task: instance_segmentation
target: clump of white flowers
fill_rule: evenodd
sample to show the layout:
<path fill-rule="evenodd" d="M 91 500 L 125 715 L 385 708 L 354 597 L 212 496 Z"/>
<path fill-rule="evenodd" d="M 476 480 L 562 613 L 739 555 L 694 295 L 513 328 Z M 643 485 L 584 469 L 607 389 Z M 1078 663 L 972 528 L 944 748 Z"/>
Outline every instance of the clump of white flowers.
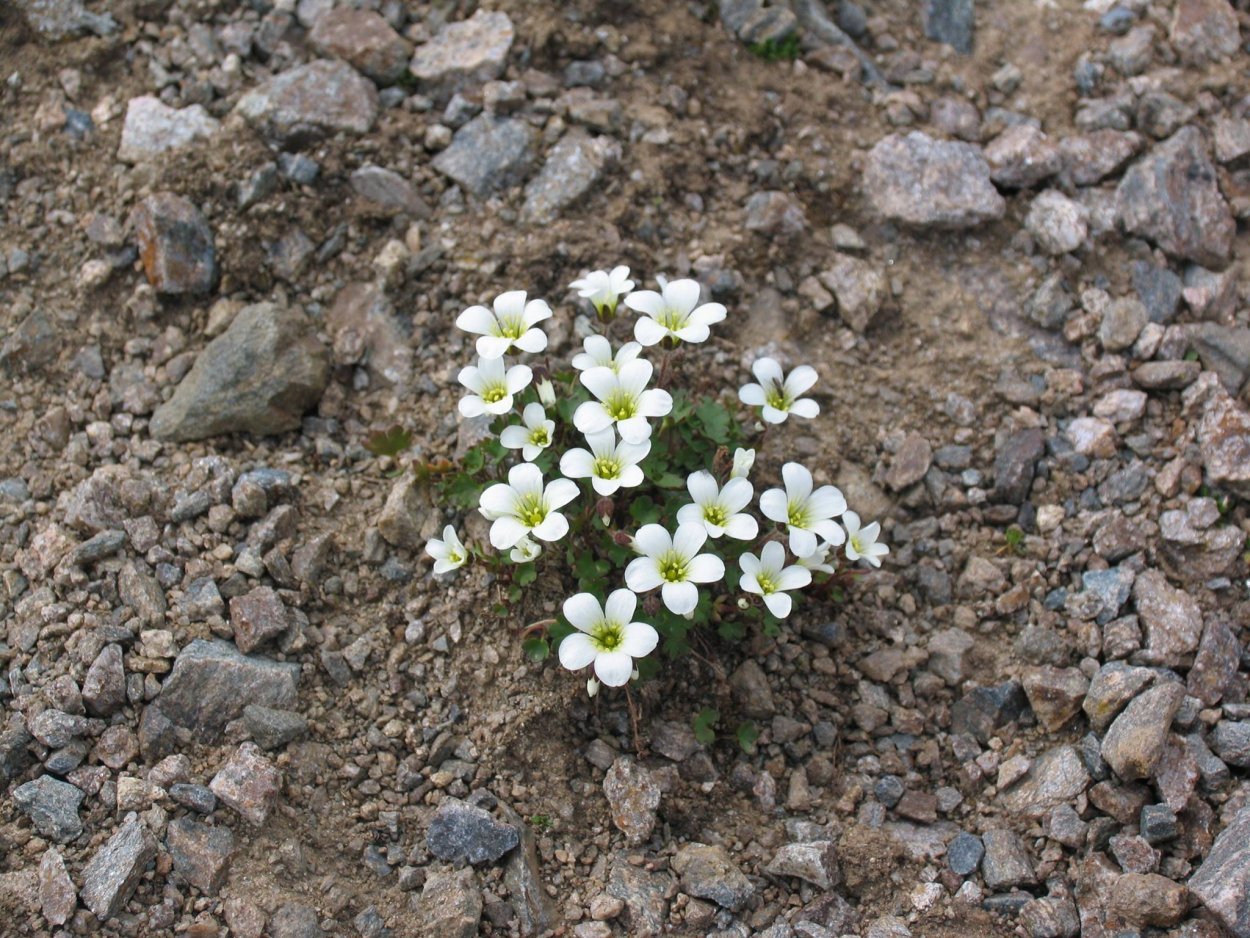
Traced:
<path fill-rule="evenodd" d="M 588 336 L 564 369 L 544 359 L 521 364 L 508 356 L 544 354 L 549 342 L 541 324 L 553 316 L 550 305 L 519 290 L 500 293 L 490 306 L 469 305 L 455 322 L 472 336 L 477 359 L 459 371 L 461 416 L 491 422 L 491 438 L 471 449 L 438 485 L 451 504 L 474 508 L 489 524 L 488 540 L 496 555 L 463 543 L 452 524 L 426 545 L 437 575 L 453 572 L 477 556 L 498 565 L 510 600 L 520 600 L 543 564 L 542 588 L 564 590 L 561 618 L 527 628 L 527 651 L 541 658 L 556 642 L 560 664 L 572 671 L 590 669 L 587 690 L 623 686 L 653 665 L 652 652 L 683 653 L 689 629 L 712 625 L 727 638 L 741 633 L 750 620 L 771 628 L 790 615 L 802 590 L 826 588 L 857 562 L 878 568 L 887 552 L 877 521 L 865 525 L 833 484 L 818 485 L 809 468 L 791 460 L 780 467 L 781 486 L 762 491 L 754 512 L 756 449 L 740 444 L 762 441 L 761 424 L 737 419 L 728 394 L 697 399 L 676 385 L 675 349 L 707 341 L 728 310 L 718 302 L 705 302 L 695 279 L 659 280 L 659 290 L 636 290 L 627 266 L 591 272 L 569 285 L 593 309 L 603 331 Z M 787 373 L 776 359 L 760 356 L 736 396 L 768 426 L 819 415 L 820 407 L 808 394 L 819 380 L 815 368 L 800 364 Z M 639 313 L 629 330 L 628 312 Z"/>

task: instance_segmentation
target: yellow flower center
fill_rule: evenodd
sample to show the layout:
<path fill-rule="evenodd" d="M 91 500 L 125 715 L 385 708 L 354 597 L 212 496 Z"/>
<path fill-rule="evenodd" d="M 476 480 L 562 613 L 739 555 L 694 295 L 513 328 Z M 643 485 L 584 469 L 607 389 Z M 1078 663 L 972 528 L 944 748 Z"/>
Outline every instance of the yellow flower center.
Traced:
<path fill-rule="evenodd" d="M 788 504 L 788 524 L 796 528 L 807 529 L 809 522 L 809 512 L 806 503 L 791 500 Z"/>
<path fill-rule="evenodd" d="M 605 620 L 597 624 L 589 634 L 592 645 L 600 652 L 611 652 L 620 648 L 624 641 L 624 628 L 620 623 Z"/>
<path fill-rule="evenodd" d="M 677 310 L 669 308 L 665 308 L 657 318 L 657 322 L 674 333 L 686 325 L 687 315 Z"/>
<path fill-rule="evenodd" d="M 497 403 L 505 398 L 508 393 L 506 387 L 501 385 L 496 385 L 484 389 L 481 394 L 482 400 L 489 404 Z"/>
<path fill-rule="evenodd" d="M 766 403 L 775 409 L 787 412 L 793 401 L 785 392 L 783 388 L 774 382 L 770 382 L 770 385 L 765 393 Z"/>
<path fill-rule="evenodd" d="M 498 318 L 497 325 L 497 334 L 501 337 L 507 338 L 514 341 L 520 338 L 526 330 L 526 326 L 522 317 L 514 316 L 504 316 Z"/>
<path fill-rule="evenodd" d="M 615 391 L 604 402 L 604 407 L 614 420 L 621 421 L 634 417 L 637 409 L 637 401 L 624 391 Z"/>
<path fill-rule="evenodd" d="M 767 595 L 771 594 L 777 591 L 777 585 L 769 575 L 763 572 L 756 573 L 756 579 L 762 594 Z"/>
<path fill-rule="evenodd" d="M 850 537 L 850 544 L 853 550 L 858 553 L 863 554 L 865 553 L 864 545 L 859 535 L 855 534 Z"/>
<path fill-rule="evenodd" d="M 674 552 L 669 552 L 658 559 L 658 570 L 663 580 L 672 583 L 686 582 L 688 571 L 688 563 L 686 559 Z"/>
<path fill-rule="evenodd" d="M 718 527 L 724 527 L 727 521 L 727 514 L 724 508 L 717 504 L 704 506 L 704 518 L 708 523 Z"/>
<path fill-rule="evenodd" d="M 530 437 L 530 442 L 534 445 L 542 447 L 546 447 L 550 442 L 549 435 L 545 427 L 539 427 L 531 432 Z"/>
<path fill-rule="evenodd" d="M 594 475 L 602 479 L 609 480 L 618 478 L 622 468 L 621 461 L 614 457 L 600 457 L 594 460 L 593 468 Z"/>
<path fill-rule="evenodd" d="M 547 514 L 547 509 L 540 494 L 527 494 L 518 501 L 516 508 L 516 516 L 521 523 L 527 527 L 532 528 L 536 527 L 544 521 Z"/>

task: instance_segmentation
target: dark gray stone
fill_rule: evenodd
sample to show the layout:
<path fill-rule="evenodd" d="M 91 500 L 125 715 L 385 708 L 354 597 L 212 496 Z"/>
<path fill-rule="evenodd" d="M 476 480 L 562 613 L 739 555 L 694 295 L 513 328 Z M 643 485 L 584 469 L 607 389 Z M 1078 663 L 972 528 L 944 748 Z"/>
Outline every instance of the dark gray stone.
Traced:
<path fill-rule="evenodd" d="M 239 717 L 247 705 L 252 704 L 280 709 L 288 707 L 295 701 L 300 669 L 297 663 L 281 663 L 255 656 L 245 656 L 231 643 L 219 640 L 206 641 L 197 639 L 185 647 L 179 655 L 155 702 L 163 714 L 173 723 L 190 729 L 207 742 L 215 741 L 228 722 Z"/>
<path fill-rule="evenodd" d="M 157 292 L 165 294 L 204 294 L 211 291 L 217 280 L 217 266 L 212 230 L 196 206 L 183 196 L 168 192 L 159 192 L 146 197 L 135 209 L 130 219 L 147 279 Z"/>
<path fill-rule="evenodd" d="M 316 909 L 310 906 L 299 903 L 288 903 L 277 910 L 269 921 L 268 934 L 273 938 L 320 938 L 324 935 Z"/>
<path fill-rule="evenodd" d="M 1250 721 L 1235 722 L 1225 719 L 1218 723 L 1208 737 L 1208 742 L 1212 750 L 1226 763 L 1241 768 L 1250 768 Z"/>
<path fill-rule="evenodd" d="M 207 895 L 216 895 L 224 884 L 228 871 L 230 858 L 234 850 L 234 837 L 228 828 L 208 826 L 189 817 L 181 817 L 169 823 L 166 836 L 166 845 L 173 861 L 174 868 L 185 881 Z"/>
<path fill-rule="evenodd" d="M 294 711 L 274 709 L 257 705 L 249 705 L 242 711 L 245 724 L 254 741 L 264 749 L 276 749 L 304 735 L 307 731 L 307 722 L 302 715 Z"/>
<path fill-rule="evenodd" d="M 329 378 L 329 355 L 314 333 L 313 323 L 299 310 L 262 302 L 244 308 L 236 316 L 228 329 L 205 347 L 170 399 L 153 414 L 150 427 L 154 438 L 181 442 L 234 433 L 268 435 L 298 428 L 304 413 L 318 402 Z"/>
<path fill-rule="evenodd" d="M 1141 835 L 1149 844 L 1156 844 L 1176 838 L 1179 832 L 1178 821 L 1176 813 L 1168 804 L 1162 804 L 1145 805 L 1141 811 L 1139 825 Z"/>
<path fill-rule="evenodd" d="M 985 847 L 980 837 L 966 832 L 960 832 L 947 846 L 946 861 L 949 868 L 959 876 L 969 876 L 978 868 L 985 853 Z"/>
<path fill-rule="evenodd" d="M 1021 684 L 1013 679 L 994 687 L 981 687 L 972 689 L 951 708 L 951 732 L 956 733 L 965 733 L 974 737 L 984 746 L 997 730 L 1020 717 L 1028 703 Z"/>
<path fill-rule="evenodd" d="M 80 835 L 84 828 L 77 812 L 85 795 L 82 790 L 68 783 L 44 775 L 19 787 L 13 791 L 13 800 L 17 807 L 30 818 L 36 829 L 44 836 L 61 843 L 69 842 Z"/>
<path fill-rule="evenodd" d="M 959 53 L 967 55 L 972 51 L 974 32 L 974 0 L 926 0 L 924 8 L 924 23 L 926 35 L 930 38 L 951 46 Z"/>
<path fill-rule="evenodd" d="M 724 908 L 734 911 L 742 908 L 754 894 L 754 886 L 739 869 L 723 846 L 692 843 L 680 848 L 671 861 L 672 868 L 678 874 L 683 891 L 695 897 L 709 900 Z"/>
<path fill-rule="evenodd" d="M 439 804 L 427 833 L 427 845 L 433 854 L 443 860 L 465 861 L 474 864 L 494 862 L 519 844 L 519 834 L 515 827 L 500 821 L 483 809 L 451 797 L 445 797 Z"/>
<path fill-rule="evenodd" d="M 1190 893 L 1237 938 L 1250 938 L 1250 807 L 1243 807 L 1233 819 L 1232 823 L 1219 834 L 1206 858 L 1188 883 Z"/>
<path fill-rule="evenodd" d="M 15 0 L 15 6 L 22 13 L 31 29 L 41 37 L 51 40 L 61 40 L 86 33 L 104 37 L 118 30 L 118 24 L 108 12 L 98 13 L 89 11 L 81 0 Z"/>
<path fill-rule="evenodd" d="M 470 194 L 479 198 L 520 183 L 529 173 L 535 159 L 536 131 L 522 119 L 501 119 L 484 114 L 466 124 L 457 131 L 450 146 L 433 159 L 433 167 L 451 178 Z"/>
<path fill-rule="evenodd" d="M 983 876 L 988 887 L 995 890 L 1034 884 L 1037 878 L 1027 848 L 1019 835 L 1009 830 L 999 829 L 985 832 L 982 836 L 985 852 L 981 865 Z"/>
<path fill-rule="evenodd" d="M 216 797 L 210 789 L 203 785 L 184 783 L 175 783 L 169 789 L 169 795 L 173 801 L 201 814 L 210 814 L 215 810 L 217 802 Z"/>
<path fill-rule="evenodd" d="M 140 822 L 132 821 L 125 824 L 100 848 L 83 869 L 80 899 L 100 920 L 110 919 L 120 911 L 135 889 L 146 868 L 156 857 L 158 844 L 151 832 Z"/>
<path fill-rule="evenodd" d="M 1018 505 L 1023 503 L 1028 497 L 1034 477 L 1036 464 L 1045 455 L 1045 439 L 1041 429 L 1031 428 L 1010 435 L 1003 440 L 996 453 L 994 467 L 994 484 L 991 494 L 992 500 Z"/>

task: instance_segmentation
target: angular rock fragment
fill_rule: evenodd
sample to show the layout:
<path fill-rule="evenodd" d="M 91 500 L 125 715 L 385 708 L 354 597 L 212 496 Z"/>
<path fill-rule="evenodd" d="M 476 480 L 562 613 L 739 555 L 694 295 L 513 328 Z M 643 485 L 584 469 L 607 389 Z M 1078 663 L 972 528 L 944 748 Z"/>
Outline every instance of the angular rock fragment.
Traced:
<path fill-rule="evenodd" d="M 130 99 L 128 104 L 118 152 L 119 160 L 133 163 L 152 158 L 172 150 L 182 149 L 212 137 L 220 127 L 220 123 L 208 113 L 202 105 L 194 104 L 181 109 L 171 108 L 156 97 L 146 95 Z"/>
<path fill-rule="evenodd" d="M 680 878 L 682 889 L 690 895 L 709 900 L 726 909 L 735 910 L 742 908 L 754 894 L 754 887 L 733 861 L 723 846 L 692 843 L 679 848 L 670 864 Z"/>
<path fill-rule="evenodd" d="M 389 84 L 400 78 L 407 68 L 410 46 L 390 25 L 383 16 L 373 10 L 336 7 L 320 16 L 309 33 L 309 40 L 318 51 L 326 55 L 340 58 L 365 75 L 382 84 Z"/>
<path fill-rule="evenodd" d="M 281 782 L 281 773 L 261 752 L 253 743 L 243 743 L 210 781 L 210 789 L 219 800 L 256 826 L 264 824 L 277 799 Z"/>
<path fill-rule="evenodd" d="M 497 77 L 502 73 L 514 38 L 513 24 L 506 13 L 479 9 L 474 15 L 465 20 L 448 24 L 432 39 L 416 49 L 409 67 L 421 91 L 443 103 L 455 93 Z"/>
<path fill-rule="evenodd" d="M 1002 217 L 1006 204 L 991 182 L 989 168 L 979 148 L 970 144 L 954 141 L 938 141 L 917 131 L 904 135 L 893 134 L 879 141 L 869 153 L 863 179 L 864 193 L 875 212 L 889 220 L 922 228 L 968 228 Z"/>
<path fill-rule="evenodd" d="M 1250 938 L 1250 807 L 1243 807 L 1216 839 L 1210 851 L 1188 883 L 1189 892 L 1229 930 L 1235 938 Z"/>
<path fill-rule="evenodd" d="M 131 214 L 130 223 L 135 232 L 140 256 L 148 281 L 159 294 L 208 294 L 216 283 L 217 271 L 213 234 L 207 222 L 197 208 L 186 198 L 170 192 L 161 192 L 146 197 Z"/>
<path fill-rule="evenodd" d="M 518 118 L 500 118 L 482 114 L 465 125 L 456 133 L 451 144 L 433 159 L 433 166 L 452 179 L 473 196 L 483 198 L 497 191 L 520 183 L 528 175 L 535 157 L 536 132 L 528 123 Z"/>
<path fill-rule="evenodd" d="M 271 142 L 288 146 L 296 146 L 318 140 L 338 132 L 361 134 L 371 130 L 378 113 L 378 96 L 375 86 L 346 63 L 333 60 L 317 60 L 278 74 L 243 96 L 234 109 Z"/>
<path fill-rule="evenodd" d="M 659 806 L 661 794 L 649 771 L 630 758 L 617 758 L 607 773 L 603 785 L 604 791 L 610 806 L 613 823 L 624 834 L 629 845 L 637 845 L 646 841 L 651 835 L 657 821 L 656 810 Z"/>
<path fill-rule="evenodd" d="M 109 919 L 119 912 L 134 891 L 146 868 L 156 857 L 158 845 L 154 836 L 141 822 L 132 821 L 123 825 L 96 853 L 83 869 L 80 897 L 84 905 L 101 920 Z"/>
<path fill-rule="evenodd" d="M 149 427 L 154 438 L 181 442 L 232 433 L 273 434 L 297 428 L 304 412 L 318 402 L 329 378 L 328 353 L 313 333 L 312 322 L 299 310 L 261 302 L 241 309 L 228 329 L 205 347 L 170 399 L 155 411 Z"/>
<path fill-rule="evenodd" d="M 230 858 L 234 850 L 234 836 L 227 828 L 210 826 L 188 817 L 182 817 L 171 822 L 166 833 L 166 844 L 173 861 L 174 868 L 185 881 L 208 896 L 217 895 L 226 880 Z"/>
<path fill-rule="evenodd" d="M 1124 710 L 1112 723 L 1103 740 L 1101 749 L 1102 757 L 1117 775 L 1125 781 L 1150 778 L 1159 764 L 1172 720 L 1185 694 L 1184 685 L 1174 681 L 1167 681 L 1145 691 L 1132 700 Z"/>
<path fill-rule="evenodd" d="M 541 170 L 526 186 L 524 204 L 521 211 L 522 220 L 534 224 L 550 224 L 566 209 L 590 191 L 605 170 L 620 159 L 620 145 L 610 137 L 589 135 L 577 130 L 569 132 L 551 149 Z"/>
<path fill-rule="evenodd" d="M 432 853 L 441 859 L 453 861 L 466 861 L 472 864 L 493 863 L 519 844 L 519 832 L 513 825 L 501 822 L 484 809 L 452 797 L 445 797 L 439 804 L 427 832 L 426 842 Z"/>

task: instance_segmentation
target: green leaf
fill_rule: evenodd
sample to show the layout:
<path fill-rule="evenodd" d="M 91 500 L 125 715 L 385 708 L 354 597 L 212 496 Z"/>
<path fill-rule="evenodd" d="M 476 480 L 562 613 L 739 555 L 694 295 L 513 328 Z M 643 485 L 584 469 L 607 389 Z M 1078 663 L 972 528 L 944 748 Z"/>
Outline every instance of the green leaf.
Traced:
<path fill-rule="evenodd" d="M 728 641 L 739 641 L 746 635 L 746 627 L 741 621 L 734 619 L 726 619 L 721 622 L 717 628 L 717 632 L 720 637 Z"/>
<path fill-rule="evenodd" d="M 745 754 L 752 755 L 755 751 L 755 746 L 760 734 L 758 729 L 752 721 L 746 721 L 739 724 L 736 731 L 737 742 Z"/>
<path fill-rule="evenodd" d="M 508 602 L 511 604 L 519 603 L 524 594 L 522 588 L 514 583 L 508 590 Z"/>
<path fill-rule="evenodd" d="M 461 472 L 451 476 L 440 486 L 442 499 L 451 503 L 456 507 L 463 509 L 477 507 L 483 485 L 477 481 L 469 474 Z"/>
<path fill-rule="evenodd" d="M 730 421 L 730 415 L 726 408 L 716 400 L 710 397 L 702 400 L 695 410 L 695 415 L 701 423 L 706 436 L 719 445 L 728 441 Z"/>
<path fill-rule="evenodd" d="M 640 526 L 650 523 L 655 523 L 659 521 L 661 511 L 660 506 L 649 496 L 643 495 L 632 500 L 629 509 L 629 514 L 632 520 Z"/>
<path fill-rule="evenodd" d="M 517 587 L 523 587 L 531 584 L 537 579 L 537 571 L 535 563 L 530 562 L 517 565 L 513 574 L 513 580 Z"/>
<path fill-rule="evenodd" d="M 654 479 L 655 484 L 661 488 L 674 489 L 685 488 L 685 480 L 680 476 L 670 472 L 666 472 Z"/>
<path fill-rule="evenodd" d="M 538 636 L 532 636 L 522 642 L 522 650 L 529 659 L 535 662 L 540 662 L 546 659 L 550 653 L 550 646 L 545 638 Z"/>
<path fill-rule="evenodd" d="M 484 466 L 485 462 L 485 454 L 480 446 L 474 446 L 467 451 L 461 462 L 462 471 L 470 475 L 478 473 Z"/>
<path fill-rule="evenodd" d="M 411 447 L 413 439 L 411 433 L 397 424 L 387 429 L 374 432 L 366 439 L 364 446 L 367 450 L 377 456 L 395 456 L 405 451 Z"/>
<path fill-rule="evenodd" d="M 692 724 L 695 737 L 704 746 L 710 745 L 716 740 L 716 733 L 714 727 L 720 719 L 720 712 L 713 708 L 704 708 L 697 713 Z"/>

